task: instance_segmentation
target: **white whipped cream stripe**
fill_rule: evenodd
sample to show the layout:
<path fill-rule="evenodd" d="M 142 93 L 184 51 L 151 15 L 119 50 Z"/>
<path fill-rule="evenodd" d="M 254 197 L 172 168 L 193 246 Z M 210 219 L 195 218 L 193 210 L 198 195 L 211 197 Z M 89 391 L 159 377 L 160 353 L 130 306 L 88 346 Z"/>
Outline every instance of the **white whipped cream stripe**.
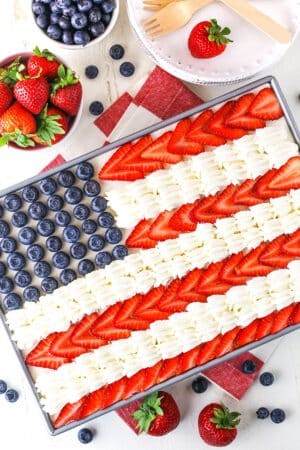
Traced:
<path fill-rule="evenodd" d="M 153 286 L 166 285 L 175 278 L 182 277 L 195 268 L 202 268 L 211 263 L 219 261 L 242 250 L 256 248 L 262 241 L 271 241 L 280 235 L 296 231 L 300 226 L 300 189 L 290 191 L 288 195 L 273 199 L 268 202 L 253 206 L 228 218 L 217 220 L 215 224 L 199 224 L 194 232 L 182 234 L 176 239 L 160 242 L 154 249 L 142 250 L 127 257 L 122 261 L 114 261 L 104 269 L 98 270 L 57 290 L 52 294 L 42 297 L 38 303 L 27 303 L 22 309 L 10 311 L 6 314 L 7 323 L 11 331 L 12 338 L 16 341 L 19 348 L 28 351 L 42 339 L 54 331 L 63 331 L 68 329 L 69 325 L 81 319 L 85 314 L 89 314 L 95 311 L 103 311 L 109 306 L 119 301 L 125 300 L 138 293 L 147 293 Z"/>
<path fill-rule="evenodd" d="M 108 204 L 116 216 L 117 225 L 124 228 L 129 228 L 134 226 L 141 220 L 155 217 L 160 213 L 166 210 L 171 210 L 184 204 L 193 202 L 198 198 L 214 194 L 230 184 L 236 185 L 247 179 L 253 179 L 266 173 L 269 169 L 278 168 L 287 161 L 290 157 L 298 155 L 298 146 L 291 139 L 286 122 L 278 121 L 265 128 L 257 130 L 251 135 L 247 135 L 239 139 L 211 150 L 189 158 L 179 163 L 172 165 L 167 169 L 158 170 L 148 175 L 143 179 L 132 182 L 111 190 L 106 193 Z"/>
<path fill-rule="evenodd" d="M 257 318 L 261 318 L 276 310 L 280 310 L 285 307 L 300 300 L 300 260 L 290 262 L 287 269 L 279 269 L 264 277 L 257 277 L 249 281 L 246 285 L 232 287 L 225 295 L 213 295 L 208 298 L 207 303 L 191 303 L 185 312 L 172 314 L 167 320 L 158 321 L 151 324 L 148 330 L 134 332 L 128 339 L 118 340 L 106 346 L 77 357 L 73 362 L 62 366 L 55 371 L 44 373 L 38 376 L 35 384 L 45 411 L 51 414 L 57 414 L 66 403 L 78 401 L 82 396 L 126 376 L 130 377 L 141 369 L 152 366 L 158 361 L 174 357 L 212 339 L 219 334 L 223 334 L 237 326 L 244 327 Z"/>

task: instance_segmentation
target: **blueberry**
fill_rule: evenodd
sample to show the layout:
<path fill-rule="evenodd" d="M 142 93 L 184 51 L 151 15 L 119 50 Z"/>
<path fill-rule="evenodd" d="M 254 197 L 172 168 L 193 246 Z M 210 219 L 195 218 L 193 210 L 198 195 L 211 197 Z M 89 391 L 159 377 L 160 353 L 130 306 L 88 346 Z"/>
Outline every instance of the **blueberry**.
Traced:
<path fill-rule="evenodd" d="M 2 206 L 0 204 L 0 218 L 3 217 L 4 211 Z"/>
<path fill-rule="evenodd" d="M 70 214 L 66 211 L 60 211 L 55 214 L 55 221 L 58 226 L 60 226 L 64 227 L 68 225 L 71 221 L 71 217 Z"/>
<path fill-rule="evenodd" d="M 17 391 L 13 389 L 8 389 L 5 393 L 5 398 L 8 402 L 13 403 L 17 401 L 19 397 L 19 395 Z"/>
<path fill-rule="evenodd" d="M 39 220 L 43 219 L 46 215 L 47 213 L 47 209 L 44 204 L 38 201 L 37 202 L 31 203 L 31 204 L 28 209 L 29 216 L 33 219 L 35 220 Z"/>
<path fill-rule="evenodd" d="M 66 269 L 62 271 L 60 275 L 60 280 L 63 285 L 66 285 L 70 283 L 76 279 L 77 277 L 77 276 L 74 270 L 70 269 Z"/>
<path fill-rule="evenodd" d="M 85 68 L 85 74 L 88 79 L 93 79 L 97 77 L 99 72 L 99 70 L 97 66 L 93 65 L 90 65 Z"/>
<path fill-rule="evenodd" d="M 61 8 L 60 8 L 56 5 L 55 1 L 51 1 L 50 4 L 50 8 L 51 12 L 57 13 L 61 13 Z"/>
<path fill-rule="evenodd" d="M 10 311 L 11 310 L 19 309 L 22 303 L 21 297 L 17 294 L 13 293 L 9 293 L 11 294 L 6 295 L 3 300 L 3 304 L 6 310 Z"/>
<path fill-rule="evenodd" d="M 24 267 L 26 262 L 24 256 L 21 254 L 17 252 L 13 253 L 12 253 L 8 256 L 7 261 L 8 267 L 12 270 L 16 271 L 20 270 Z"/>
<path fill-rule="evenodd" d="M 268 409 L 264 407 L 261 407 L 256 411 L 256 415 L 258 419 L 267 419 L 265 418 L 269 417 L 269 411 Z"/>
<path fill-rule="evenodd" d="M 46 241 L 46 247 L 49 251 L 54 252 L 55 252 L 59 251 L 62 247 L 62 242 L 60 238 L 56 236 L 50 236 Z"/>
<path fill-rule="evenodd" d="M 90 103 L 89 108 L 89 112 L 93 115 L 97 116 L 101 114 L 104 110 L 104 108 L 103 104 L 99 101 L 94 101 Z"/>
<path fill-rule="evenodd" d="M 104 14 L 108 14 L 112 13 L 116 6 L 115 1 L 116 0 L 104 0 L 101 5 L 101 10 L 102 10 Z"/>
<path fill-rule="evenodd" d="M 125 258 L 128 254 L 128 250 L 126 246 L 124 245 L 116 245 L 112 250 L 112 255 L 114 259 L 120 260 Z"/>
<path fill-rule="evenodd" d="M 87 219 L 90 214 L 90 210 L 89 209 L 86 205 L 82 204 L 80 204 L 76 206 L 73 211 L 74 217 L 79 220 L 83 220 Z"/>
<path fill-rule="evenodd" d="M 93 435 L 92 431 L 88 428 L 83 428 L 78 431 L 78 440 L 82 443 L 87 444 L 85 443 L 90 443 L 93 439 Z"/>
<path fill-rule="evenodd" d="M 285 420 L 286 416 L 285 412 L 281 409 L 279 408 L 275 408 L 277 409 L 272 410 L 270 414 L 271 420 L 275 423 L 277 424 L 283 422 Z"/>
<path fill-rule="evenodd" d="M 74 243 L 78 241 L 80 237 L 80 231 L 78 227 L 74 225 L 68 225 L 63 231 L 63 235 L 62 235 L 64 240 L 69 243 Z"/>
<path fill-rule="evenodd" d="M 103 25 L 108 25 L 110 23 L 112 16 L 112 14 L 103 14 L 102 17 L 102 22 L 105 24 Z"/>
<path fill-rule="evenodd" d="M 116 44 L 112 46 L 109 51 L 109 55 L 110 55 L 112 59 L 117 60 L 118 60 L 122 59 L 125 53 L 124 47 L 123 46 L 119 44 Z"/>
<path fill-rule="evenodd" d="M 62 33 L 62 31 L 58 24 L 51 24 L 47 27 L 46 31 L 46 35 L 47 33 L 48 37 L 54 40 L 60 40 Z"/>
<path fill-rule="evenodd" d="M 61 14 L 57 13 L 51 13 L 50 16 L 50 24 L 58 24 L 59 21 L 61 17 Z"/>
<path fill-rule="evenodd" d="M 246 374 L 254 374 L 257 369 L 255 362 L 252 360 L 248 359 L 244 361 L 242 365 L 242 371 Z"/>
<path fill-rule="evenodd" d="M 20 197 L 16 194 L 9 194 L 4 197 L 3 205 L 6 210 L 13 212 L 14 212 L 20 209 L 22 205 L 22 201 Z"/>
<path fill-rule="evenodd" d="M 90 42 L 91 38 L 88 32 L 84 30 L 78 30 L 74 33 L 73 38 L 74 44 L 84 46 Z"/>
<path fill-rule="evenodd" d="M 15 251 L 17 247 L 17 244 L 16 240 L 10 237 L 6 237 L 2 239 L 0 243 L 0 249 L 5 253 L 11 253 Z"/>
<path fill-rule="evenodd" d="M 16 227 L 22 227 L 26 225 L 28 220 L 27 215 L 23 212 L 15 212 L 12 216 L 11 220 L 12 224 Z"/>
<path fill-rule="evenodd" d="M 57 189 L 57 185 L 56 181 L 52 178 L 46 178 L 40 181 L 40 190 L 43 194 L 47 195 L 51 195 L 55 193 Z"/>
<path fill-rule="evenodd" d="M 50 294 L 56 289 L 58 288 L 58 282 L 52 277 L 46 277 L 48 278 L 44 278 L 41 283 L 41 288 L 45 293 Z"/>
<path fill-rule="evenodd" d="M 89 30 L 93 37 L 97 37 L 104 33 L 106 28 L 104 23 L 102 22 L 104 21 L 100 21 L 100 22 L 90 24 Z"/>
<path fill-rule="evenodd" d="M 94 211 L 99 213 L 105 211 L 105 210 L 107 206 L 107 201 L 104 197 L 100 196 L 99 197 L 93 198 L 91 202 L 91 209 Z"/>
<path fill-rule="evenodd" d="M 45 13 L 47 9 L 45 5 L 41 2 L 33 2 L 32 5 L 32 10 L 34 14 L 38 15 L 43 14 Z"/>
<path fill-rule="evenodd" d="M 80 261 L 78 265 L 78 271 L 81 275 L 85 275 L 93 271 L 95 267 L 93 262 L 87 259 L 83 259 L 85 260 Z"/>
<path fill-rule="evenodd" d="M 133 75 L 135 71 L 135 66 L 130 62 L 123 62 L 120 66 L 119 70 L 121 75 L 125 77 L 129 77 Z"/>
<path fill-rule="evenodd" d="M 10 228 L 8 223 L 3 220 L 0 220 L 0 238 L 4 238 L 5 237 L 9 234 Z"/>
<path fill-rule="evenodd" d="M 81 30 L 87 26 L 88 20 L 86 15 L 82 12 L 76 12 L 71 18 L 71 23 L 74 29 L 79 30 Z"/>
<path fill-rule="evenodd" d="M 82 223 L 82 231 L 87 234 L 94 234 L 97 229 L 97 224 L 94 220 L 88 219 Z"/>
<path fill-rule="evenodd" d="M 102 212 L 98 217 L 98 222 L 99 226 L 104 228 L 108 228 L 112 226 L 114 222 L 114 218 L 111 213 L 106 212 Z"/>
<path fill-rule="evenodd" d="M 81 189 L 80 189 L 77 187 L 72 186 L 66 190 L 64 197 L 67 203 L 72 204 L 72 205 L 80 203 L 81 200 L 83 195 Z"/>
<path fill-rule="evenodd" d="M 29 246 L 27 249 L 27 256 L 31 261 L 36 262 L 40 261 L 44 256 L 44 251 L 43 247 L 38 244 L 36 244 Z"/>
<path fill-rule="evenodd" d="M 100 21 L 102 17 L 102 15 L 101 11 L 98 7 L 94 7 L 89 11 L 88 16 L 90 24 L 91 23 L 96 23 Z"/>
<path fill-rule="evenodd" d="M 40 0 L 42 3 L 50 5 L 48 4 L 50 4 L 52 0 Z"/>
<path fill-rule="evenodd" d="M 51 272 L 51 267 L 49 263 L 45 261 L 38 261 L 34 266 L 34 272 L 37 277 L 41 278 L 45 278 L 49 276 Z"/>
<path fill-rule="evenodd" d="M 48 199 L 47 201 L 47 205 L 50 211 L 59 211 L 62 209 L 64 202 L 61 196 L 57 195 L 51 195 Z"/>
<path fill-rule="evenodd" d="M 208 386 L 208 381 L 205 377 L 201 376 L 200 376 L 193 380 L 192 384 L 192 388 L 195 393 L 203 393 L 207 390 Z"/>
<path fill-rule="evenodd" d="M 0 394 L 4 394 L 6 392 L 7 388 L 7 384 L 4 380 L 0 380 Z"/>
<path fill-rule="evenodd" d="M 108 228 L 105 233 L 105 238 L 108 243 L 112 244 L 116 244 L 121 241 L 122 237 L 122 233 L 119 229 L 115 227 L 110 227 L 112 228 Z"/>
<path fill-rule="evenodd" d="M 54 233 L 55 229 L 55 225 L 52 220 L 46 219 L 42 219 L 44 220 L 39 221 L 37 226 L 37 230 L 40 235 L 46 237 Z"/>
<path fill-rule="evenodd" d="M 112 262 L 112 256 L 107 252 L 99 252 L 96 256 L 95 261 L 97 266 L 101 268 L 105 268 L 104 267 Z"/>
<path fill-rule="evenodd" d="M 58 8 L 62 9 L 67 7 L 71 5 L 72 1 L 73 0 L 55 0 L 55 2 Z"/>
<path fill-rule="evenodd" d="M 46 29 L 50 24 L 50 22 L 49 15 L 45 14 L 41 14 L 36 17 L 36 22 L 39 27 L 43 29 Z"/>
<path fill-rule="evenodd" d="M 103 249 L 105 245 L 105 241 L 103 237 L 100 235 L 92 235 L 88 240 L 88 248 L 93 251 L 99 251 Z"/>
<path fill-rule="evenodd" d="M 83 187 L 83 190 L 86 195 L 90 197 L 92 197 L 97 196 L 100 192 L 101 188 L 99 183 L 95 180 L 90 180 L 86 181 Z"/>
<path fill-rule="evenodd" d="M 14 279 L 16 285 L 20 287 L 24 288 L 30 284 L 32 280 L 32 278 L 29 272 L 22 270 L 21 270 L 17 272 Z"/>
<path fill-rule="evenodd" d="M 0 278 L 4 276 L 6 273 L 7 269 L 6 265 L 2 262 L 0 260 Z"/>
<path fill-rule="evenodd" d="M 90 0 L 79 0 L 77 3 L 77 7 L 78 11 L 83 12 L 88 12 L 93 6 L 93 2 Z"/>
<path fill-rule="evenodd" d="M 36 231 L 32 228 L 27 226 L 21 229 L 20 230 L 18 234 L 18 238 L 21 243 L 25 245 L 29 245 L 33 243 L 36 240 L 37 236 Z"/>
<path fill-rule="evenodd" d="M 30 286 L 26 288 L 25 288 L 23 292 L 23 296 L 26 302 L 27 301 L 35 301 L 39 300 L 40 294 L 39 295 L 39 291 L 36 287 Z"/>
<path fill-rule="evenodd" d="M 62 10 L 63 16 L 68 17 L 72 17 L 72 15 L 74 15 L 77 11 L 77 10 L 76 6 L 71 4 L 72 5 L 63 8 Z"/>
<path fill-rule="evenodd" d="M 87 252 L 87 249 L 85 245 L 81 243 L 74 243 L 70 248 L 70 252 L 71 256 L 75 259 L 80 259 L 84 258 Z"/>
<path fill-rule="evenodd" d="M 39 195 L 39 191 L 33 186 L 27 186 L 23 189 L 22 194 L 23 200 L 30 203 L 34 202 L 38 199 Z"/>
<path fill-rule="evenodd" d="M 53 255 L 52 260 L 54 266 L 59 269 L 63 269 L 67 267 L 69 265 L 70 261 L 70 257 L 65 253 L 61 251 L 59 251 Z"/>
<path fill-rule="evenodd" d="M 64 16 L 62 16 L 59 20 L 58 25 L 59 23 L 60 28 L 65 31 L 70 30 L 71 28 L 71 22 L 69 18 Z"/>
<path fill-rule="evenodd" d="M 62 42 L 67 45 L 73 45 L 74 41 L 73 43 L 73 35 L 72 31 L 64 31 L 62 35 Z"/>
<path fill-rule="evenodd" d="M 261 374 L 259 378 L 260 382 L 263 386 L 269 386 L 273 384 L 274 380 L 274 375 L 272 373 L 268 372 L 265 372 Z"/>
<path fill-rule="evenodd" d="M 58 176 L 58 184 L 64 187 L 70 187 L 74 184 L 75 180 L 75 176 L 74 175 L 71 171 L 65 170 L 61 172 L 60 172 Z"/>
<path fill-rule="evenodd" d="M 0 293 L 5 294 L 10 293 L 13 289 L 14 288 L 13 281 L 9 278 L 5 276 L 1 278 L 0 279 Z"/>
<path fill-rule="evenodd" d="M 76 169 L 76 176 L 80 179 L 85 181 L 90 179 L 93 177 L 94 173 L 94 169 L 92 165 L 90 163 L 86 162 L 83 162 L 79 164 Z"/>

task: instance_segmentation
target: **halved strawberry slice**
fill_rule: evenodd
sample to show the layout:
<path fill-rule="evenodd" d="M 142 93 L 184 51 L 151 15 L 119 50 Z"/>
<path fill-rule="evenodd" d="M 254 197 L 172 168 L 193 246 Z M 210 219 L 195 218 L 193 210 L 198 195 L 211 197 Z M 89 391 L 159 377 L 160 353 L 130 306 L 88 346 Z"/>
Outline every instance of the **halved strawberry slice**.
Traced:
<path fill-rule="evenodd" d="M 202 144 L 192 141 L 187 138 L 187 134 L 191 127 L 191 120 L 188 118 L 182 120 L 178 123 L 173 131 L 173 133 L 167 147 L 168 151 L 175 154 L 184 155 L 196 155 L 204 151 L 204 147 Z"/>
<path fill-rule="evenodd" d="M 106 389 L 106 387 L 105 386 L 91 392 L 87 397 L 86 401 L 83 406 L 81 411 L 80 412 L 80 419 L 87 417 L 92 414 L 103 409 L 104 397 Z"/>
<path fill-rule="evenodd" d="M 126 240 L 126 246 L 130 248 L 141 248 L 146 249 L 156 247 L 157 241 L 150 238 L 149 235 L 150 229 L 155 219 L 143 219 L 137 224 L 131 233 Z"/>
<path fill-rule="evenodd" d="M 273 178 L 269 183 L 269 189 L 281 190 L 300 189 L 300 156 L 296 156 L 291 158 L 279 169 L 277 171 Z"/>
<path fill-rule="evenodd" d="M 186 311 L 187 302 L 179 298 L 177 293 L 179 288 L 181 284 L 181 279 L 175 279 L 169 284 L 161 298 L 158 303 L 158 307 L 161 311 L 172 313 Z"/>
<path fill-rule="evenodd" d="M 259 323 L 257 329 L 255 337 L 255 340 L 259 340 L 270 334 L 274 319 L 276 315 L 276 312 L 273 312 L 264 317 L 259 319 Z"/>
<path fill-rule="evenodd" d="M 241 347 L 245 345 L 254 341 L 258 327 L 259 323 L 259 319 L 255 319 L 255 320 L 245 327 L 241 329 L 237 335 L 235 340 L 234 347 Z"/>
<path fill-rule="evenodd" d="M 300 255 L 300 229 L 298 229 L 298 230 L 290 235 L 287 235 L 287 239 L 283 244 L 281 248 L 282 252 L 288 255 L 299 257 Z"/>
<path fill-rule="evenodd" d="M 249 109 L 249 113 L 251 116 L 265 120 L 273 120 L 278 119 L 283 116 L 283 112 L 276 96 L 272 88 L 266 87 L 259 91 L 252 103 Z"/>
<path fill-rule="evenodd" d="M 290 317 L 294 310 L 295 306 L 296 305 L 292 304 L 282 309 L 276 313 L 271 330 L 270 331 L 271 334 L 274 334 L 284 329 L 285 328 L 290 325 Z"/>
<path fill-rule="evenodd" d="M 175 211 L 171 210 L 172 211 L 165 211 L 159 214 L 152 224 L 150 228 L 149 235 L 150 239 L 157 241 L 164 241 L 170 239 L 175 239 L 180 235 L 179 231 L 174 230 L 169 226 L 169 222 Z"/>
<path fill-rule="evenodd" d="M 200 294 L 208 296 L 209 295 L 219 294 L 223 294 L 232 287 L 232 285 L 220 279 L 220 275 L 221 271 L 226 263 L 227 259 L 211 264 L 203 271 L 198 284 L 197 290 Z"/>
<path fill-rule="evenodd" d="M 163 362 L 164 361 L 160 360 L 153 366 L 145 369 L 145 373 L 143 386 L 142 391 L 146 390 L 155 385 L 158 383 L 158 378 Z"/>
<path fill-rule="evenodd" d="M 245 255 L 243 257 L 238 263 L 236 267 L 236 271 L 241 274 L 247 277 L 265 276 L 269 273 L 274 270 L 274 268 L 261 262 L 260 258 L 262 254 L 268 245 L 268 243 L 264 242 L 257 247 Z"/>
<path fill-rule="evenodd" d="M 119 170 L 132 170 L 137 171 L 135 170 L 141 171 L 145 174 L 161 169 L 164 167 L 163 163 L 159 161 L 147 160 L 141 157 L 141 155 L 146 149 L 153 141 L 152 137 L 149 135 L 147 135 L 138 140 L 132 147 L 130 151 L 125 154 L 119 165 Z"/>
<path fill-rule="evenodd" d="M 109 341 L 127 338 L 132 334 L 128 329 L 122 329 L 118 328 L 114 325 L 114 321 L 117 314 L 122 306 L 122 301 L 109 307 L 96 321 L 92 327 L 91 332 L 102 339 Z"/>
<path fill-rule="evenodd" d="M 257 179 L 251 180 L 253 179 L 248 179 L 241 184 L 242 185 L 237 186 L 237 189 L 232 198 L 234 204 L 235 203 L 240 204 L 248 206 L 252 206 L 258 204 L 262 202 L 262 200 L 256 196 L 254 192 Z"/>
<path fill-rule="evenodd" d="M 160 299 L 164 293 L 166 288 L 162 285 L 157 287 L 150 290 L 147 294 L 143 295 L 141 300 L 135 309 L 135 316 L 142 319 L 146 320 L 150 323 L 156 320 L 164 320 L 169 317 L 169 313 L 167 312 L 160 311 L 157 306 Z"/>
<path fill-rule="evenodd" d="M 123 159 L 132 149 L 132 144 L 128 143 L 120 147 L 111 157 L 105 164 L 100 171 L 98 175 L 100 179 L 107 180 L 119 180 L 130 181 L 145 177 L 144 176 L 143 172 L 140 170 L 131 170 L 133 169 L 120 170 L 120 165 Z"/>
<path fill-rule="evenodd" d="M 197 224 L 195 220 L 192 216 L 192 212 L 198 203 L 197 199 L 195 202 L 183 205 L 175 211 L 169 221 L 169 226 L 173 229 L 180 232 L 184 232 L 195 231 Z"/>
<path fill-rule="evenodd" d="M 201 144 L 205 145 L 214 146 L 218 146 L 226 143 L 226 139 L 224 137 L 218 136 L 207 131 L 207 127 L 208 121 L 212 118 L 214 114 L 212 110 L 205 110 L 194 120 L 188 133 L 187 134 L 187 138 L 195 141 Z"/>
<path fill-rule="evenodd" d="M 227 117 L 231 112 L 235 105 L 235 101 L 229 101 L 223 105 L 220 109 L 216 111 L 207 124 L 207 130 L 212 133 L 222 137 L 226 139 L 233 140 L 238 139 L 247 134 L 247 130 L 241 128 L 237 128 L 228 127 L 225 123 Z"/>
<path fill-rule="evenodd" d="M 161 136 L 154 140 L 152 144 L 150 144 L 144 152 L 143 151 L 141 157 L 150 160 L 159 161 L 170 164 L 175 164 L 181 161 L 183 157 L 182 155 L 171 153 L 168 150 L 168 145 L 170 140 L 172 136 L 172 131 L 167 131 Z"/>
<path fill-rule="evenodd" d="M 265 121 L 261 119 L 253 117 L 254 116 L 249 115 L 248 111 L 250 106 L 253 102 L 255 95 L 252 93 L 248 93 L 239 98 L 236 102 L 232 109 L 227 116 L 225 122 L 226 126 L 241 128 L 248 130 L 253 130 L 265 127 Z"/>
<path fill-rule="evenodd" d="M 197 291 L 198 287 L 199 281 L 204 271 L 196 268 L 187 274 L 182 280 L 178 290 L 177 295 L 183 300 L 190 302 L 205 302 L 207 297 L 204 295 L 202 295 Z"/>
<path fill-rule="evenodd" d="M 208 342 L 204 343 L 199 352 L 197 358 L 197 362 L 196 360 L 197 365 L 201 365 L 215 358 L 216 352 L 219 345 L 224 335 L 220 334 L 213 339 Z"/>
<path fill-rule="evenodd" d="M 100 314 L 95 312 L 86 316 L 78 323 L 76 325 L 71 336 L 71 340 L 74 345 L 77 346 L 83 347 L 87 349 L 95 349 L 107 343 L 107 341 L 100 338 L 94 335 L 91 331 L 92 327 L 98 318 L 99 318 Z"/>
<path fill-rule="evenodd" d="M 248 276 L 246 276 L 237 270 L 238 264 L 242 261 L 244 257 L 244 253 L 242 251 L 238 253 L 231 255 L 227 260 L 221 269 L 219 275 L 220 280 L 231 285 L 241 285 L 245 284 L 251 278 Z"/>
<path fill-rule="evenodd" d="M 230 330 L 224 334 L 216 350 L 215 355 L 216 358 L 220 357 L 235 349 L 234 347 L 235 339 L 240 330 L 240 327 L 235 327 L 234 329 Z"/>
<path fill-rule="evenodd" d="M 127 383 L 127 377 L 124 377 L 112 383 L 107 386 L 105 391 L 104 396 L 102 407 L 102 409 L 104 409 L 123 399 L 124 393 Z"/>
<path fill-rule="evenodd" d="M 260 262 L 267 265 L 278 268 L 285 268 L 292 259 L 293 261 L 293 256 L 285 254 L 282 250 L 282 247 L 288 239 L 286 235 L 281 235 L 269 243 L 261 254 L 259 258 Z"/>
<path fill-rule="evenodd" d="M 68 330 L 58 333 L 52 342 L 49 349 L 50 353 L 54 355 L 72 359 L 86 352 L 86 348 L 74 344 L 71 339 L 73 332 L 77 325 L 76 323 L 69 326 Z"/>
<path fill-rule="evenodd" d="M 289 318 L 289 325 L 294 325 L 299 323 L 300 321 L 300 303 L 296 303 L 295 305 L 294 303 L 294 309 Z"/>
<path fill-rule="evenodd" d="M 180 355 L 175 356 L 175 357 L 164 360 L 162 365 L 158 376 L 157 383 L 159 383 L 177 375 L 179 374 L 177 373 L 181 373 L 181 355 Z"/>
<path fill-rule="evenodd" d="M 149 326 L 149 322 L 135 316 L 135 309 L 140 302 L 142 298 L 142 294 L 138 294 L 123 302 L 122 302 L 121 306 L 118 312 L 116 313 L 114 321 L 114 325 L 118 328 L 132 330 L 146 330 Z"/>
<path fill-rule="evenodd" d="M 66 357 L 52 355 L 50 352 L 50 348 L 52 343 L 56 337 L 58 333 L 52 333 L 38 343 L 36 347 L 26 356 L 25 361 L 27 365 L 46 368 L 52 369 L 56 369 L 62 365 L 72 361 L 71 359 Z"/>
<path fill-rule="evenodd" d="M 67 403 L 61 410 L 57 417 L 54 421 L 53 426 L 54 424 L 54 428 L 59 428 L 67 424 L 80 419 L 81 417 L 82 419 L 82 414 L 83 408 L 89 396 L 85 396 L 73 403 Z"/>
<path fill-rule="evenodd" d="M 202 348 L 203 344 L 200 345 L 182 354 L 181 361 L 181 367 L 182 373 L 183 373 L 188 370 L 195 367 L 197 364 L 197 358 L 201 348 Z"/>
<path fill-rule="evenodd" d="M 236 193 L 238 189 L 238 187 L 230 183 L 223 191 L 216 195 L 215 200 L 212 206 L 212 208 L 217 214 L 221 214 L 227 216 L 248 208 L 244 205 L 238 204 L 233 200 Z"/>
<path fill-rule="evenodd" d="M 223 218 L 227 216 L 224 214 L 219 213 L 215 212 L 213 208 L 216 198 L 214 195 L 211 195 L 202 199 L 201 199 L 191 212 L 191 216 L 192 220 L 194 220 L 198 223 L 213 223 L 219 218 Z"/>
<path fill-rule="evenodd" d="M 146 369 L 142 369 L 130 377 L 127 378 L 127 382 L 123 393 L 123 399 L 125 399 L 129 398 L 136 393 L 142 392 L 145 381 L 145 374 Z"/>
<path fill-rule="evenodd" d="M 286 195 L 287 191 L 288 190 L 284 190 L 278 189 L 279 190 L 271 189 L 269 186 L 274 177 L 278 172 L 278 170 L 276 169 L 271 169 L 264 175 L 258 179 L 254 187 L 254 192 L 256 196 L 262 199 L 264 199 L 275 198 Z"/>

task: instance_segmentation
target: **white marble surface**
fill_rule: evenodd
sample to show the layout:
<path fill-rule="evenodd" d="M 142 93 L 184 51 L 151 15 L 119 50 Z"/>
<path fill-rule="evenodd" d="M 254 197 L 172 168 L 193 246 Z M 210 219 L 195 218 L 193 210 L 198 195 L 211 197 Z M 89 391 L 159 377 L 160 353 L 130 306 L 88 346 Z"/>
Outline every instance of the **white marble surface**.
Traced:
<path fill-rule="evenodd" d="M 275 382 L 272 387 L 264 388 L 256 381 L 241 402 L 235 401 L 212 385 L 204 395 L 196 395 L 192 393 L 189 380 L 171 388 L 182 412 L 182 420 L 177 430 L 162 438 L 155 438 L 147 436 L 136 437 L 128 427 L 113 412 L 89 423 L 95 432 L 95 438 L 88 448 L 95 449 L 116 450 L 121 448 L 125 450 L 155 449 L 160 450 L 181 450 L 185 448 L 192 450 L 208 448 L 198 437 L 197 424 L 197 417 L 201 408 L 210 401 L 223 401 L 231 407 L 242 411 L 242 419 L 238 437 L 231 446 L 232 449 L 255 450 L 290 450 L 299 448 L 298 428 L 300 401 L 300 355 L 300 331 L 283 338 L 265 367 L 275 373 Z M 95 144 L 92 139 L 87 141 L 85 131 L 94 119 L 88 112 L 89 102 L 96 99 L 103 101 L 106 108 L 123 92 L 128 90 L 151 70 L 153 63 L 144 53 L 142 48 L 130 30 L 126 17 L 125 0 L 121 0 L 121 13 L 114 31 L 103 43 L 89 49 L 73 51 L 65 51 L 55 46 L 49 47 L 47 39 L 40 39 L 30 19 L 30 0 L 0 0 L 0 59 L 13 52 L 31 50 L 37 43 L 41 47 L 47 46 L 66 60 L 81 76 L 84 87 L 84 108 L 80 126 L 67 142 L 68 152 L 92 149 Z M 20 392 L 20 400 L 15 404 L 10 404 L 0 395 L 0 446 L 2 450 L 25 447 L 34 450 L 60 450 L 79 449 L 83 446 L 78 442 L 76 429 L 55 437 L 49 435 L 38 408 L 4 330 L 0 326 L 0 352 L 1 364 L 0 377 Z M 299 60 L 300 36 L 299 36 L 280 62 L 257 77 L 271 74 L 277 77 L 297 121 L 300 125 L 299 78 L 300 64 Z M 47 151 L 31 154 L 3 148 L 0 152 L 0 187 L 12 184 L 23 177 L 23 169 L 26 163 L 26 176 L 36 173 L 37 162 L 48 158 Z M 118 62 L 112 61 L 108 55 L 108 50 L 113 43 L 122 43 L 126 49 L 126 59 L 135 62 L 137 69 L 135 75 L 130 79 L 122 78 L 118 72 Z M 258 421 L 255 417 L 255 410 L 260 406 L 265 406 L 270 408 L 281 407 L 286 410 L 287 420 L 278 426 L 269 421 Z M 191 87 L 206 100 L 233 89 L 229 86 L 209 87 L 201 86 Z M 85 65 L 93 63 L 98 65 L 101 73 L 97 81 L 86 80 L 83 74 Z"/>

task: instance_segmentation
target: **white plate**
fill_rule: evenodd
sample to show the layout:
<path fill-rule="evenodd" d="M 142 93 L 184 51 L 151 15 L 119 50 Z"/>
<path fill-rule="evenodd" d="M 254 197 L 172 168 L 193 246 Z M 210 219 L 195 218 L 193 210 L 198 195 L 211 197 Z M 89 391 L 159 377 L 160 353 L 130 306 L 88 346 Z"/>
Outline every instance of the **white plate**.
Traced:
<path fill-rule="evenodd" d="M 292 43 L 300 27 L 300 0 L 248 0 L 251 4 L 290 30 L 293 36 L 292 41 L 287 45 L 278 43 L 249 23 L 222 3 L 215 1 L 196 12 L 188 24 L 180 29 L 154 40 L 150 38 L 144 31 L 141 22 L 153 13 L 143 9 L 143 0 L 127 0 L 127 4 L 129 19 L 134 30 L 150 55 L 158 65 L 171 74 L 186 81 L 197 84 L 210 84 L 221 83 L 225 84 L 240 81 L 251 77 L 278 61 L 284 54 Z M 208 59 L 198 59 L 191 56 L 187 44 L 189 33 L 196 24 L 203 20 L 209 20 L 215 17 L 222 27 L 227 26 L 231 29 L 230 37 L 234 42 L 228 45 L 224 53 L 214 58 Z"/>

